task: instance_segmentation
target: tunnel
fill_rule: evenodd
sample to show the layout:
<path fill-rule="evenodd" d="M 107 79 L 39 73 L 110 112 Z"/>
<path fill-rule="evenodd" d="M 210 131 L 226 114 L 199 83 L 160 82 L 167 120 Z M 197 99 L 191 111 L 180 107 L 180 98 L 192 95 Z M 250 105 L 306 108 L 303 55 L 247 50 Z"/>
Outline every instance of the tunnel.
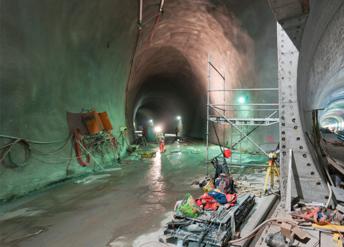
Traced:
<path fill-rule="evenodd" d="M 149 125 L 149 120 L 154 120 L 158 125 L 162 125 L 166 133 L 174 133 L 179 121 L 182 121 L 183 127 L 183 131 L 186 136 L 202 138 L 202 132 L 205 126 L 205 118 L 203 109 L 205 106 L 205 98 L 206 90 L 200 82 L 199 76 L 195 75 L 186 57 L 173 47 L 165 47 L 153 52 L 152 57 L 148 58 L 149 64 L 146 62 L 139 66 L 148 74 L 138 78 L 135 82 L 135 91 L 128 98 L 128 106 L 132 105 L 130 112 L 132 121 L 137 126 Z M 182 119 L 180 120 L 176 119 L 179 115 Z"/>
<path fill-rule="evenodd" d="M 234 196 L 223 205 L 217 201 L 215 207 L 237 210 L 236 229 L 244 235 L 266 220 L 274 221 L 272 215 L 292 214 L 310 206 L 344 214 L 344 200 L 341 196 L 344 184 L 344 3 L 340 0 L 240 0 L 102 0 L 96 1 L 0 0 L 0 246 L 175 246 L 164 240 L 167 234 L 179 246 L 194 241 L 206 242 L 213 228 L 212 224 L 203 235 L 197 230 L 205 222 L 199 221 L 195 231 L 175 224 L 182 203 L 200 200 L 202 205 L 192 208 L 201 216 L 205 212 L 203 203 L 213 191 Z M 215 228 L 226 233 L 223 242 L 208 246 L 222 246 L 239 241 L 228 223 Z M 242 245 L 249 246 L 264 246 L 264 241 L 270 241 L 268 231 L 261 232 Z M 189 233 L 179 236 L 182 229 Z"/>

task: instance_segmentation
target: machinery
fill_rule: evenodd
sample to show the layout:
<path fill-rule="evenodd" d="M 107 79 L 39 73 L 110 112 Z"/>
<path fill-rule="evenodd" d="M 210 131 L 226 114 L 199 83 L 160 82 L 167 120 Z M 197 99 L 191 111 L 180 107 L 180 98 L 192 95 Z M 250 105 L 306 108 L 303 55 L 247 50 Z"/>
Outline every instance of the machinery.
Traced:
<path fill-rule="evenodd" d="M 237 204 L 228 209 L 222 206 L 215 211 L 204 211 L 201 215 L 196 218 L 191 218 L 180 215 L 175 215 L 175 218 L 171 222 L 167 223 L 166 229 L 163 231 L 167 242 L 178 243 L 178 246 L 189 246 L 197 242 L 198 246 L 217 246 L 219 247 L 226 246 L 229 240 L 233 239 L 236 231 L 248 216 L 255 203 L 255 196 L 247 194 L 238 197 Z"/>

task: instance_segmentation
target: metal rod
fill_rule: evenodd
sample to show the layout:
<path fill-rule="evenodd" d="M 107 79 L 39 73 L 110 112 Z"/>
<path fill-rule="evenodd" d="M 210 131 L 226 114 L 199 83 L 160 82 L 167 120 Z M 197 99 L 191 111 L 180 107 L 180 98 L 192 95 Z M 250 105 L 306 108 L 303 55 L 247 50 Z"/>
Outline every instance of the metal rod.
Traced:
<path fill-rule="evenodd" d="M 218 111 L 219 110 L 213 109 L 217 112 L 229 123 L 241 133 L 242 133 L 240 129 L 241 128 L 239 128 L 231 121 L 227 118 L 225 118 L 227 117 L 222 115 L 224 114 L 222 114 Z M 265 152 L 265 150 L 263 149 L 248 136 L 245 137 L 253 144 L 263 153 L 267 156 L 269 155 Z"/>
<path fill-rule="evenodd" d="M 164 1 L 165 0 L 161 0 L 160 5 L 159 11 L 162 12 L 163 11 Z"/>
<path fill-rule="evenodd" d="M 226 81 L 224 78 L 223 83 L 223 103 L 226 104 L 226 91 L 225 93 L 226 87 Z M 223 132 L 223 144 L 225 144 L 226 134 L 226 128 L 224 128 L 222 134 Z M 226 114 L 226 105 L 223 110 L 223 114 Z"/>
<path fill-rule="evenodd" d="M 252 133 L 258 128 L 261 126 L 259 125 L 255 127 L 251 130 L 243 137 L 233 145 L 231 145 L 231 149 L 235 147 L 238 143 L 240 143 L 248 136 Z M 277 111 L 274 112 L 267 117 L 268 118 L 272 117 Z"/>
<path fill-rule="evenodd" d="M 226 112 L 227 111 L 223 108 L 217 107 L 215 105 L 214 109 L 215 108 L 222 111 Z"/>
<path fill-rule="evenodd" d="M 206 171 L 208 177 L 209 171 L 208 167 L 209 153 L 209 121 L 210 101 L 210 97 L 209 93 L 207 93 L 207 115 L 206 132 L 206 162 L 205 160 L 206 167 Z M 210 90 L 210 84 L 211 76 L 210 71 L 211 73 L 210 66 L 210 56 L 208 53 L 208 91 Z"/>
<path fill-rule="evenodd" d="M 277 91 L 280 89 L 276 88 L 244 88 L 240 89 L 228 89 L 224 90 L 218 89 L 209 90 L 209 92 L 227 91 Z"/>
<path fill-rule="evenodd" d="M 286 189 L 286 195 L 285 202 L 286 200 L 285 209 L 288 212 L 292 211 L 291 210 L 291 192 L 292 174 L 293 174 L 292 171 L 293 153 L 293 151 L 291 148 L 289 151 L 289 155 L 288 168 L 287 183 L 286 188 L 282 188 L 283 190 Z M 282 200 L 284 199 L 283 197 Z"/>
<path fill-rule="evenodd" d="M 143 11 L 143 0 L 140 0 L 139 13 L 139 21 L 138 21 L 140 26 L 141 24 L 142 26 L 142 19 L 143 13 L 142 15 Z"/>
<path fill-rule="evenodd" d="M 222 75 L 222 73 L 209 61 L 208 60 L 208 64 L 221 76 L 224 81 L 225 79 L 224 75 Z M 222 91 L 224 90 L 219 90 Z M 208 90 L 209 92 L 209 89 Z"/>
<path fill-rule="evenodd" d="M 279 103 L 249 103 L 247 104 L 210 104 L 213 106 L 279 106 Z"/>
<path fill-rule="evenodd" d="M 277 110 L 275 111 L 268 116 L 267 118 L 270 118 L 275 115 L 278 111 Z"/>
<path fill-rule="evenodd" d="M 280 110 L 276 108 L 274 109 L 229 109 L 225 110 L 228 112 L 235 111 L 274 111 L 278 112 Z M 218 110 L 222 110 L 224 109 L 216 106 L 212 106 L 215 108 L 220 109 Z"/>
<path fill-rule="evenodd" d="M 236 144 L 231 145 L 231 149 L 232 149 L 237 145 L 243 141 L 246 137 L 247 136 L 251 134 L 253 132 L 258 128 L 261 126 L 259 125 L 257 126 L 256 126 L 246 134 L 247 135 L 243 137 L 235 143 Z"/>

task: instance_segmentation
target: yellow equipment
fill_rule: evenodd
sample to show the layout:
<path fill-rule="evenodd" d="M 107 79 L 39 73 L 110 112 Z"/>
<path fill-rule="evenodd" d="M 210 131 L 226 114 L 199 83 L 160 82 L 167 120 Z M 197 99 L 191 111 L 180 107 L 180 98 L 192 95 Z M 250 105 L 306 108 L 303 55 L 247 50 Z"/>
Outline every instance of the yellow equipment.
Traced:
<path fill-rule="evenodd" d="M 141 156 L 141 158 L 154 158 L 156 156 L 156 152 L 154 151 L 146 151 L 139 153 Z"/>
<path fill-rule="evenodd" d="M 343 247 L 343 239 L 342 234 L 336 233 L 334 233 L 333 236 L 333 241 L 336 242 L 337 246 L 338 247 Z"/>
<path fill-rule="evenodd" d="M 271 152 L 273 153 L 269 153 L 269 158 L 267 172 L 265 177 L 264 188 L 264 192 L 266 192 L 268 191 L 268 187 L 269 177 L 270 179 L 270 189 L 273 189 L 274 185 L 274 180 L 276 175 L 278 177 L 280 174 L 279 170 L 276 163 L 277 155 L 275 152 Z"/>

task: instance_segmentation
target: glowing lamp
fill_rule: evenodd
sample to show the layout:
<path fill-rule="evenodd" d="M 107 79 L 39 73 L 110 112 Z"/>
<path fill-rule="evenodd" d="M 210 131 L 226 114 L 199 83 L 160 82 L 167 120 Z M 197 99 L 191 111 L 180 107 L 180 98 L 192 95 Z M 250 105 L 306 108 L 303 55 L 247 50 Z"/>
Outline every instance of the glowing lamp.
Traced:
<path fill-rule="evenodd" d="M 162 128 L 160 126 L 156 126 L 155 125 L 154 130 L 156 133 L 161 133 L 162 132 Z"/>
<path fill-rule="evenodd" d="M 246 103 L 246 100 L 244 96 L 240 96 L 238 99 L 238 101 L 241 105 L 242 104 Z"/>

